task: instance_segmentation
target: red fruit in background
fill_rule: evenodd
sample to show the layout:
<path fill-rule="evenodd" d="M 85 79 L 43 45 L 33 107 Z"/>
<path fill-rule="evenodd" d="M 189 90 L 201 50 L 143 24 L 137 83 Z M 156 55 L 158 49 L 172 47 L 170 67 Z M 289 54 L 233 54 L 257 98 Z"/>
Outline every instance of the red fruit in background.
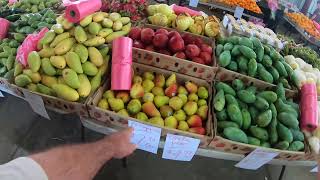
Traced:
<path fill-rule="evenodd" d="M 154 37 L 154 31 L 150 28 L 145 28 L 141 30 L 141 40 L 144 44 L 148 44 L 152 43 L 152 41 Z"/>
<path fill-rule="evenodd" d="M 184 42 L 182 38 L 181 39 L 180 35 L 178 36 L 173 36 L 169 41 L 168 45 L 170 50 L 174 53 L 181 51 L 183 51 L 185 48 Z"/>
<path fill-rule="evenodd" d="M 200 47 L 201 51 L 206 52 L 208 52 L 211 56 L 212 52 L 212 47 L 206 44 L 202 44 Z"/>
<path fill-rule="evenodd" d="M 157 29 L 155 33 L 155 35 L 159 34 L 163 34 L 168 35 L 169 33 L 166 29 L 160 28 L 161 29 Z"/>
<path fill-rule="evenodd" d="M 144 45 L 138 40 L 134 40 L 133 43 L 133 47 L 140 48 L 140 49 L 144 49 Z"/>
<path fill-rule="evenodd" d="M 155 51 L 153 45 L 149 45 L 145 47 L 145 50 L 151 51 Z"/>
<path fill-rule="evenodd" d="M 194 133 L 202 135 L 206 134 L 205 133 L 205 129 L 202 127 L 192 127 L 194 128 L 189 128 L 188 131 Z"/>
<path fill-rule="evenodd" d="M 175 84 L 172 84 L 168 87 L 165 89 L 165 95 L 169 97 L 171 97 L 176 96 L 178 87 L 177 84 L 173 83 Z"/>
<path fill-rule="evenodd" d="M 170 57 L 171 53 L 167 50 L 162 49 L 158 51 L 158 52 L 162 54 L 169 55 Z"/>
<path fill-rule="evenodd" d="M 188 58 L 193 59 L 191 58 L 195 57 L 199 56 L 200 52 L 200 49 L 197 45 L 191 44 L 187 45 L 186 48 L 185 53 Z"/>
<path fill-rule="evenodd" d="M 174 54 L 175 57 L 183 59 L 186 59 L 186 56 L 184 52 L 176 52 L 178 53 Z"/>
<path fill-rule="evenodd" d="M 196 37 L 194 41 L 195 41 L 195 44 L 199 47 L 201 47 L 202 44 L 204 44 L 203 40 L 201 39 L 202 38 Z"/>
<path fill-rule="evenodd" d="M 207 52 L 201 52 L 199 56 L 202 60 L 203 58 L 203 61 L 206 63 L 204 64 L 211 65 L 212 63 L 212 59 L 211 54 L 210 54 Z"/>
<path fill-rule="evenodd" d="M 187 120 L 187 124 L 188 122 L 189 127 L 202 127 L 202 120 L 200 116 L 196 115 L 194 115 L 190 116 Z"/>
<path fill-rule="evenodd" d="M 141 36 L 141 28 L 137 27 L 133 27 L 133 29 L 132 27 L 129 33 L 129 37 L 133 39 L 134 40 L 140 40 Z"/>
<path fill-rule="evenodd" d="M 194 57 L 193 59 L 192 57 L 192 61 L 200 64 L 205 64 L 204 60 L 198 57 Z"/>
<path fill-rule="evenodd" d="M 179 36 L 181 38 L 180 34 L 176 31 L 170 31 L 168 35 L 169 39 L 173 37 L 174 36 Z"/>
<path fill-rule="evenodd" d="M 192 44 L 196 43 L 194 41 L 194 37 L 192 35 L 185 33 L 187 34 L 184 34 L 181 36 L 183 39 L 185 43 L 185 45 Z"/>
<path fill-rule="evenodd" d="M 153 43 L 154 47 L 159 48 L 163 48 L 167 46 L 168 40 L 168 36 L 165 34 L 163 34 L 159 33 L 161 34 L 156 34 L 153 39 Z"/>

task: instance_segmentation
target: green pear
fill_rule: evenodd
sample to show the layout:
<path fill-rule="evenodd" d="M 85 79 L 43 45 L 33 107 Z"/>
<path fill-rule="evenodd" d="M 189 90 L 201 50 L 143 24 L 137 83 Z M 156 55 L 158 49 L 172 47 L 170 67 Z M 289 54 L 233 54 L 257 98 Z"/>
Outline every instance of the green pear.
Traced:
<path fill-rule="evenodd" d="M 169 97 L 165 96 L 155 96 L 154 98 L 154 102 L 157 108 L 161 108 L 160 107 L 168 104 L 169 102 Z"/>

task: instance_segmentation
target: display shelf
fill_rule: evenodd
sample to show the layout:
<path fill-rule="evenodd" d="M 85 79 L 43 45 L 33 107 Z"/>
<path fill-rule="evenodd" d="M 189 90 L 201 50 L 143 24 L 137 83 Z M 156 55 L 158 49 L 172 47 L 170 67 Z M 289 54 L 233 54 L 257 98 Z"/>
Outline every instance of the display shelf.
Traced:
<path fill-rule="evenodd" d="M 230 7 L 229 5 L 229 7 L 223 4 L 216 2 L 207 3 L 199 2 L 200 5 L 208 6 L 214 8 L 220 9 L 226 11 L 234 13 L 235 11 L 235 7 Z M 262 15 L 256 14 L 245 9 L 243 15 L 244 17 L 253 18 L 259 17 Z"/>
<path fill-rule="evenodd" d="M 295 23 L 290 20 L 287 16 L 283 16 L 283 19 L 286 21 L 298 31 L 300 35 L 310 43 L 318 47 L 320 47 L 320 41 L 309 35 L 301 28 Z"/>
<path fill-rule="evenodd" d="M 223 152 L 210 149 L 199 148 L 196 153 L 196 155 L 206 157 L 217 159 L 228 160 L 235 161 L 239 161 L 245 157 L 242 155 Z M 108 127 L 103 123 L 92 119 L 86 118 L 81 118 L 81 123 L 82 121 L 83 126 L 93 131 L 108 135 L 118 131 L 120 129 Z M 277 160 L 273 160 L 268 163 L 269 164 L 276 165 L 297 166 L 315 166 L 317 163 L 314 161 L 293 161 Z M 164 146 L 164 141 L 160 141 L 159 148 L 163 148 Z"/>

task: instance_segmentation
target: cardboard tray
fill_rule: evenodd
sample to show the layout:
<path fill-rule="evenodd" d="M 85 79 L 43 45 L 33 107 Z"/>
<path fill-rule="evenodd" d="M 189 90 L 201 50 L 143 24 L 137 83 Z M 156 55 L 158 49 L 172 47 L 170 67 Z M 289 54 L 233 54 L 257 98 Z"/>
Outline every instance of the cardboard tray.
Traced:
<path fill-rule="evenodd" d="M 178 58 L 155 52 L 148 51 L 143 49 L 135 48 L 133 46 L 133 61 L 143 64 L 149 65 L 160 68 L 165 69 L 183 74 L 195 77 L 209 81 L 212 81 L 216 72 L 218 69 L 216 61 L 215 52 L 215 40 L 204 36 L 199 36 L 201 38 L 208 44 L 210 44 L 213 49 L 212 58 L 213 64 L 210 66 L 197 63 L 191 61 Z M 148 27 L 154 29 L 162 28 L 164 27 L 150 25 L 146 25 L 142 27 Z M 184 34 L 188 32 L 180 32 L 180 34 Z M 197 36 L 191 33 L 187 33 L 193 36 Z M 169 29 L 170 31 L 174 29 Z"/>
<path fill-rule="evenodd" d="M 226 139 L 219 135 L 217 131 L 217 120 L 213 111 L 214 129 L 215 134 L 213 141 L 209 144 L 208 149 L 214 149 L 220 151 L 233 153 L 246 155 L 248 154 L 257 148 L 263 148 L 263 147 L 241 143 Z M 217 73 L 216 77 L 218 77 L 217 82 L 221 81 L 224 82 L 230 82 L 236 78 L 240 79 L 247 85 L 252 85 L 256 86 L 258 90 L 272 89 L 274 86 L 269 85 L 253 78 L 249 78 L 244 76 L 236 76 L 235 74 L 231 74 L 225 71 L 221 71 Z M 291 161 L 296 160 L 313 160 L 313 156 L 309 154 L 309 149 L 307 144 L 305 140 L 305 152 L 298 152 L 282 150 L 271 148 L 265 148 L 272 151 L 279 152 L 279 155 L 275 159 L 287 160 Z M 287 97 L 297 98 L 297 94 L 286 93 Z"/>
<path fill-rule="evenodd" d="M 106 82 L 103 87 L 100 87 L 92 99 L 87 103 L 87 107 L 89 112 L 90 117 L 96 120 L 103 122 L 106 126 L 123 128 L 127 127 L 128 119 L 142 123 L 162 128 L 162 137 L 166 136 L 167 133 L 176 134 L 195 138 L 200 139 L 200 147 L 205 147 L 212 141 L 213 137 L 213 130 L 211 110 L 211 104 L 210 104 L 212 96 L 212 88 L 211 84 L 204 80 L 199 79 L 184 75 L 176 73 L 177 79 L 180 85 L 181 82 L 192 81 L 199 85 L 207 87 L 209 92 L 209 97 L 208 104 L 209 108 L 208 117 L 206 124 L 206 135 L 201 135 L 170 128 L 157 126 L 146 122 L 143 122 L 137 119 L 124 117 L 114 112 L 96 107 L 103 94 L 106 90 L 110 89 L 110 82 Z M 173 72 L 141 64 L 137 63 L 133 63 L 133 67 L 136 74 L 141 74 L 146 71 L 149 71 L 157 73 L 161 73 L 167 77 L 173 73 Z"/>
<path fill-rule="evenodd" d="M 4 78 L 0 78 L 0 87 L 6 90 L 2 90 L 5 91 L 9 93 L 14 96 L 21 98 L 23 98 L 24 97 L 22 91 L 20 91 L 17 89 L 12 87 L 10 82 L 6 79 Z"/>

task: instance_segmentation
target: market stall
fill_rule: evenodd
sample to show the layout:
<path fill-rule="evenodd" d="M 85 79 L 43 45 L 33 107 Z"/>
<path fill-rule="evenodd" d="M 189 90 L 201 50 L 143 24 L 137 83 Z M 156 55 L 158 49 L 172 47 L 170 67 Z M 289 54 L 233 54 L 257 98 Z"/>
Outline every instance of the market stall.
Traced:
<path fill-rule="evenodd" d="M 252 157 L 261 151 L 273 157 L 259 165 L 270 164 L 300 166 L 316 166 L 315 154 L 319 153 L 320 146 L 318 122 L 318 106 L 317 95 L 320 91 L 319 55 L 313 50 L 308 51 L 293 42 L 289 43 L 270 29 L 241 18 L 245 13 L 236 18 L 231 14 L 226 14 L 220 19 L 214 14 L 208 14 L 177 5 L 155 4 L 148 5 L 133 1 L 127 4 L 114 1 L 112 3 L 98 0 L 76 2 L 40 1 L 22 1 L 10 4 L 5 0 L 1 0 L 0 21 L 4 28 L 0 33 L 0 90 L 21 98 L 29 103 L 33 110 L 42 116 L 49 118 L 46 109 L 62 113 L 76 113 L 85 127 L 106 134 L 130 127 L 135 129 L 133 140 L 140 149 L 156 154 L 158 148 L 163 148 L 164 157 L 175 160 L 190 161 L 194 155 L 237 161 Z M 261 15 L 261 11 L 255 1 L 227 4 L 223 1 L 212 1 L 208 5 L 233 12 L 238 6 Z M 166 144 L 170 141 L 176 141 L 178 150 Z M 317 37 L 318 35 L 309 30 L 309 34 Z"/>

